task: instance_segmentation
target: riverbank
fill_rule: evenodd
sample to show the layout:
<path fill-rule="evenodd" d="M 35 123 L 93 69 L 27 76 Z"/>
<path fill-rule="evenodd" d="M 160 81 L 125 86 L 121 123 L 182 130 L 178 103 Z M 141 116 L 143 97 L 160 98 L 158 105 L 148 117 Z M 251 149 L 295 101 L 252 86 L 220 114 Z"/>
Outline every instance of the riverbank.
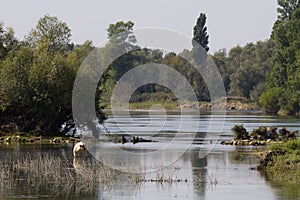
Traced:
<path fill-rule="evenodd" d="M 235 100 L 227 100 L 226 102 L 222 101 L 216 102 L 215 103 L 209 102 L 186 102 L 179 104 L 179 103 L 175 101 L 161 102 L 157 102 L 147 101 L 141 102 L 129 103 L 129 109 L 132 110 L 155 110 L 161 108 L 163 108 L 169 111 L 180 111 L 180 110 L 185 108 L 195 110 L 207 110 L 216 109 L 237 110 L 259 110 L 259 107 L 253 102 L 248 102 L 244 100 L 243 101 Z M 128 109 L 125 104 L 123 105 L 117 105 L 118 109 Z M 111 110 L 110 104 L 108 103 L 105 109 L 106 110 Z"/>
<path fill-rule="evenodd" d="M 276 144 L 269 147 L 269 151 L 265 152 L 258 166 L 258 170 L 265 173 L 268 178 L 271 182 L 275 182 L 278 184 L 300 184 L 300 170 L 299 172 L 300 166 L 300 138 L 294 140 L 290 140 L 284 143 Z"/>

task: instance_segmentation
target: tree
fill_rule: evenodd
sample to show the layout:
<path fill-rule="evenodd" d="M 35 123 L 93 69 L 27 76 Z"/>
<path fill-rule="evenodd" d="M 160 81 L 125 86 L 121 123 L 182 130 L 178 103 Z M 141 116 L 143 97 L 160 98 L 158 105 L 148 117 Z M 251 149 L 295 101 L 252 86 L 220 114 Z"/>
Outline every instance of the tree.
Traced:
<path fill-rule="evenodd" d="M 224 83 L 225 91 L 228 92 L 230 87 L 230 74 L 231 76 L 232 72 L 230 72 L 230 69 L 227 63 L 228 61 L 227 52 L 226 54 L 226 49 L 222 49 L 214 53 L 212 57 L 221 74 L 222 78 Z"/>
<path fill-rule="evenodd" d="M 126 22 L 120 21 L 119 21 L 114 24 L 110 24 L 108 28 L 107 29 L 107 34 L 109 39 L 113 38 L 112 37 L 117 35 L 128 31 L 132 31 L 133 29 L 134 23 L 131 21 Z"/>
<path fill-rule="evenodd" d="M 208 38 L 209 40 L 209 35 L 207 33 L 207 27 L 205 26 L 206 22 L 206 15 L 203 13 L 202 12 L 197 20 L 196 25 L 194 27 L 194 33 L 193 40 L 192 42 L 194 47 L 196 46 L 195 42 L 196 42 L 200 45 L 207 51 L 209 50 L 208 43 L 209 43 Z"/>
<path fill-rule="evenodd" d="M 35 126 L 32 121 L 33 116 L 29 118 L 31 111 L 32 105 L 31 101 L 33 92 L 30 86 L 29 81 L 29 74 L 33 58 L 33 50 L 27 47 L 23 47 L 18 50 L 14 51 L 10 51 L 5 61 L 1 64 L 0 73 L 0 119 L 0 131 L 11 132 L 22 131 L 26 132 L 35 129 Z"/>
<path fill-rule="evenodd" d="M 138 56 L 135 52 L 131 52 L 136 46 L 136 39 L 132 32 L 134 23 L 130 21 L 126 22 L 120 21 L 114 24 L 110 24 L 107 30 L 107 34 L 109 41 L 103 50 L 103 54 L 101 59 L 105 59 L 105 61 L 111 60 L 112 63 L 103 75 L 100 81 L 99 80 L 98 92 L 97 96 L 101 96 L 99 100 L 100 105 L 106 106 L 107 102 L 110 102 L 111 96 L 114 86 L 118 80 L 122 77 L 122 75 L 137 65 L 136 61 Z M 122 56 L 115 60 L 112 60 L 111 56 L 112 57 L 119 54 L 119 52 L 129 52 L 127 53 L 122 53 Z"/>
<path fill-rule="evenodd" d="M 279 9 L 278 7 L 277 11 L 279 14 L 278 18 L 279 18 L 280 21 L 288 20 L 292 18 L 291 17 L 294 11 L 298 8 L 299 8 L 300 2 L 299 0 L 278 0 Z"/>
<path fill-rule="evenodd" d="M 14 34 L 14 30 L 13 29 L 9 27 L 6 30 L 4 27 L 4 23 L 1 23 L 0 21 L 0 62 L 5 59 L 9 51 L 10 51 L 17 48 L 19 44 L 19 41 L 15 38 Z"/>
<path fill-rule="evenodd" d="M 280 102 L 281 102 L 284 100 L 282 99 L 284 92 L 283 88 L 277 87 L 273 87 L 262 94 L 259 100 L 259 102 L 263 109 L 264 110 L 268 113 L 276 114 L 280 109 Z"/>
<path fill-rule="evenodd" d="M 230 53 L 231 59 L 228 60 L 228 65 L 232 65 L 232 67 L 230 79 L 230 95 L 243 97 L 250 98 L 254 101 L 258 101 L 258 98 L 264 89 L 265 78 L 267 73 L 271 67 L 272 63 L 272 56 L 274 49 L 274 43 L 272 40 L 260 41 L 255 44 L 249 43 L 244 47 L 238 50 L 241 47 L 236 47 L 238 51 L 236 55 L 232 49 Z"/>
<path fill-rule="evenodd" d="M 26 105 L 30 98 L 28 95 L 29 94 L 28 90 L 29 82 L 29 73 L 33 57 L 33 52 L 29 47 L 24 47 L 14 52 L 9 52 L 7 59 L 2 63 L 2 67 L 0 73 L 0 81 L 1 85 L 0 92 L 1 99 L 0 102 L 2 112 L 8 108 L 19 108 L 23 106 L 21 105 Z"/>
<path fill-rule="evenodd" d="M 40 43 L 47 43 L 48 47 L 51 52 L 60 51 L 65 51 L 69 48 L 71 35 L 71 31 L 70 29 L 65 22 L 60 21 L 57 17 L 55 17 L 48 15 L 43 16 L 45 17 L 40 18 L 36 26 L 29 34 L 26 38 L 26 41 L 32 46 L 36 48 L 37 48 Z"/>
<path fill-rule="evenodd" d="M 280 110 L 293 115 L 299 112 L 299 93 L 300 89 L 297 78 L 300 65 L 300 48 L 299 50 L 300 42 L 300 6 L 299 1 L 291 0 L 278 0 L 279 8 L 278 10 L 279 14 L 278 19 L 275 23 L 273 27 L 272 39 L 275 41 L 275 45 L 274 64 L 268 74 L 267 79 L 267 89 L 266 93 L 270 93 L 277 90 L 273 88 L 278 88 L 282 89 L 281 97 L 282 101 L 277 101 Z M 271 107 L 263 103 L 264 108 L 268 110 Z M 263 100 L 264 96 L 261 97 Z"/>

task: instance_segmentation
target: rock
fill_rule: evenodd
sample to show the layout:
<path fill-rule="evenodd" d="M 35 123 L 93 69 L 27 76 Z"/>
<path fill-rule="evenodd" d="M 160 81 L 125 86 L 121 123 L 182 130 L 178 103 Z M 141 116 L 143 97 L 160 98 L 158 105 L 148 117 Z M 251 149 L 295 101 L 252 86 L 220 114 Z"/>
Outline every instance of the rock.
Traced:
<path fill-rule="evenodd" d="M 61 139 L 59 138 L 55 138 L 51 141 L 54 143 L 61 143 Z"/>
<path fill-rule="evenodd" d="M 260 141 L 260 145 L 265 145 L 267 143 L 264 141 Z"/>
<path fill-rule="evenodd" d="M 10 143 L 11 141 L 11 137 L 7 137 L 4 141 L 7 143 Z"/>

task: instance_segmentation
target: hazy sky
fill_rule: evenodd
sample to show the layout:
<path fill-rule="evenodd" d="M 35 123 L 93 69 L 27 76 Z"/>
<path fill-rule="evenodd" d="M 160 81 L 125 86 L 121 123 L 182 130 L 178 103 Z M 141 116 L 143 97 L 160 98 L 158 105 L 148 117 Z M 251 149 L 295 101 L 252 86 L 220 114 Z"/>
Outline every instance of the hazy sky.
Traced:
<path fill-rule="evenodd" d="M 86 40 L 92 40 L 96 46 L 102 42 L 106 37 L 106 29 L 109 24 L 122 20 L 123 21 L 131 20 L 135 23 L 135 27 L 161 27 L 176 30 L 192 38 L 193 28 L 200 13 L 203 12 L 207 14 L 207 22 L 208 32 L 210 36 L 210 53 L 225 47 L 229 49 L 237 45 L 244 45 L 249 42 L 254 42 L 267 39 L 270 35 L 272 27 L 277 17 L 276 9 L 277 7 L 277 0 L 179 0 L 110 0 L 108 1 L 98 0 L 0 0 L 0 21 L 4 22 L 6 26 L 10 26 L 14 28 L 17 37 L 23 39 L 26 34 L 35 26 L 39 18 L 47 14 L 56 16 L 61 20 L 66 22 L 72 31 L 72 41 L 75 43 L 82 43 Z"/>

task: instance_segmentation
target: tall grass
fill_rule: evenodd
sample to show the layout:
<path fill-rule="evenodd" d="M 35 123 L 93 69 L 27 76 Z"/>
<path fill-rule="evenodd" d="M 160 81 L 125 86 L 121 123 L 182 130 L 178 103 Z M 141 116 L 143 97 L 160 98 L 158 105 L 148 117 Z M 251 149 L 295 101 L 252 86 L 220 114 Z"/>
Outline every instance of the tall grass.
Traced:
<path fill-rule="evenodd" d="M 300 182 L 300 140 L 299 138 L 295 140 L 290 140 L 284 143 L 272 145 L 270 148 L 272 150 L 284 150 L 286 154 L 275 156 L 273 159 L 272 165 L 267 166 L 267 172 L 270 178 L 274 181 L 278 183 L 285 184 L 299 184 Z"/>

